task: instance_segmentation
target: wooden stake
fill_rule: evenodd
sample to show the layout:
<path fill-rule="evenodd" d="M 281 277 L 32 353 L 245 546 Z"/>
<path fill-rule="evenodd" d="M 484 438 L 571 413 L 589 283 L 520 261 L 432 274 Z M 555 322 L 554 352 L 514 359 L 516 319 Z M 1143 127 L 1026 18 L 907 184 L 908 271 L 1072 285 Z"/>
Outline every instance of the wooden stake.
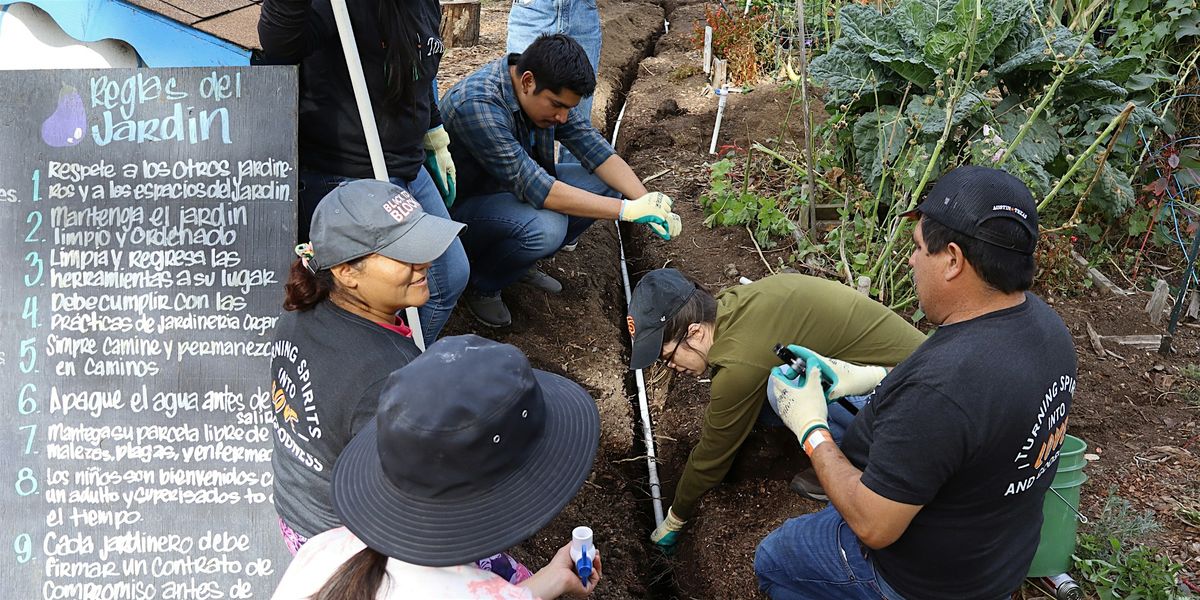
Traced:
<path fill-rule="evenodd" d="M 706 25 L 704 33 L 703 69 L 703 71 L 706 75 L 710 73 L 712 56 L 712 43 L 713 31 L 712 27 Z"/>
<path fill-rule="evenodd" d="M 807 84 L 808 68 L 806 43 L 807 39 L 803 0 L 796 0 L 796 5 L 799 32 L 800 78 L 799 84 L 801 93 L 802 113 L 804 117 L 804 134 L 807 189 L 806 197 L 807 205 L 800 217 L 800 225 L 805 231 L 810 240 L 815 238 L 816 177 L 813 165 L 814 155 L 811 129 L 813 123 L 807 95 Z"/>
<path fill-rule="evenodd" d="M 722 89 L 726 88 L 727 82 L 727 60 L 715 58 L 712 60 L 713 70 L 713 76 L 712 81 L 713 89 Z"/>
<path fill-rule="evenodd" d="M 1163 319 L 1167 301 L 1170 295 L 1170 290 L 1169 285 L 1164 279 L 1158 279 L 1155 284 L 1154 290 L 1151 298 L 1145 308 L 1152 324 L 1158 324 Z"/>

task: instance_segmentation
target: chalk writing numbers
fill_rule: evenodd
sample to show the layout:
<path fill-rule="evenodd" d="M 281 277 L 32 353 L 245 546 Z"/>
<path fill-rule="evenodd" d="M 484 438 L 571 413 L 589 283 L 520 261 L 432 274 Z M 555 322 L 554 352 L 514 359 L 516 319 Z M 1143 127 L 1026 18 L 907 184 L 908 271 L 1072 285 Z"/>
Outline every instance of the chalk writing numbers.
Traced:
<path fill-rule="evenodd" d="M 25 299 L 23 308 L 21 318 L 28 321 L 29 328 L 34 329 L 38 328 L 39 324 L 37 319 L 38 307 L 38 296 L 27 296 Z"/>
<path fill-rule="evenodd" d="M 21 415 L 28 415 L 34 413 L 37 409 L 37 400 L 31 395 L 37 392 L 36 386 L 31 383 L 26 383 L 21 389 L 18 398 L 18 410 Z"/>
<path fill-rule="evenodd" d="M 33 171 L 32 178 L 33 186 L 32 198 L 33 202 L 40 202 L 40 168 Z"/>
<path fill-rule="evenodd" d="M 31 274 L 27 273 L 24 277 L 24 283 L 26 287 L 32 287 L 38 285 L 43 278 L 44 264 L 37 251 L 30 251 L 25 256 L 25 260 L 29 265 L 30 269 L 33 269 L 35 274 L 31 278 Z"/>
<path fill-rule="evenodd" d="M 27 338 L 20 341 L 20 357 L 19 366 L 20 370 L 23 374 L 27 374 L 33 372 L 36 364 L 37 356 L 37 352 L 35 346 L 36 338 Z"/>
<path fill-rule="evenodd" d="M 43 218 L 41 211 L 30 211 L 25 223 L 32 225 L 25 239 L 25 243 L 36 243 L 43 240 L 34 239 L 34 236 L 42 224 Z"/>
<path fill-rule="evenodd" d="M 14 538 L 13 549 L 18 563 L 24 564 L 30 561 L 32 557 L 32 543 L 31 536 L 27 533 L 22 533 Z"/>
<path fill-rule="evenodd" d="M 24 452 L 27 455 L 32 453 L 32 445 L 35 438 L 37 426 L 36 424 L 23 426 L 18 428 L 20 430 L 28 430 L 28 434 Z"/>
<path fill-rule="evenodd" d="M 38 487 L 38 483 L 32 469 L 28 467 L 24 467 L 19 470 L 17 479 L 14 486 L 19 496 L 24 497 L 36 493 Z"/>

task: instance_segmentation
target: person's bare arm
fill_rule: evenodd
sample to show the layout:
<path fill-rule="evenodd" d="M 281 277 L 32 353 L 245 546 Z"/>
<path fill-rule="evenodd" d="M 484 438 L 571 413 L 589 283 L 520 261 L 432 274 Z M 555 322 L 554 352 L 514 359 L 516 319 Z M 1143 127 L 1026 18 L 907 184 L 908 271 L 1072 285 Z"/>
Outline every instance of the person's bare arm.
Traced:
<path fill-rule="evenodd" d="M 621 200 L 592 193 L 557 180 L 552 185 L 550 191 L 543 204 L 543 208 L 572 216 L 600 219 L 617 219 L 621 209 Z"/>
<path fill-rule="evenodd" d="M 637 199 L 647 194 L 648 191 L 628 164 L 618 154 L 613 154 L 594 171 L 595 175 L 603 181 L 610 187 L 629 199 Z"/>
<path fill-rule="evenodd" d="M 886 498 L 872 491 L 861 482 L 862 471 L 853 466 L 837 446 L 832 443 L 822 443 L 815 448 L 810 456 L 819 479 L 831 502 L 860 540 L 870 548 L 878 550 L 894 543 L 905 531 L 922 506 L 900 503 Z"/>

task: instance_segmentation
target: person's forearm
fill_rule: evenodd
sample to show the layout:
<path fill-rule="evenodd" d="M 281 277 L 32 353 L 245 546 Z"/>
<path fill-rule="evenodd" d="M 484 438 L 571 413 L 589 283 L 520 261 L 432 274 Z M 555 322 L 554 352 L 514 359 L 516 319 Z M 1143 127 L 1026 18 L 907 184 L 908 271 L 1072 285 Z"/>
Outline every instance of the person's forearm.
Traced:
<path fill-rule="evenodd" d="M 835 508 L 859 538 L 872 547 L 876 547 L 875 532 L 869 511 L 859 500 L 858 493 L 865 488 L 861 482 L 862 472 L 853 465 L 831 440 L 817 446 L 810 457 L 823 489 Z"/>
<path fill-rule="evenodd" d="M 597 219 L 618 219 L 621 209 L 621 201 L 610 197 L 598 195 L 556 180 L 552 185 L 550 191 L 543 204 L 543 208 L 567 215 Z"/>
<path fill-rule="evenodd" d="M 629 199 L 636 199 L 646 195 L 648 191 L 626 162 L 618 154 L 613 154 L 598 167 L 594 171 L 595 175 L 610 187 Z"/>
<path fill-rule="evenodd" d="M 535 598 L 542 600 L 551 600 L 557 598 L 562 595 L 562 587 L 550 569 L 542 569 L 517 585 L 529 590 Z"/>

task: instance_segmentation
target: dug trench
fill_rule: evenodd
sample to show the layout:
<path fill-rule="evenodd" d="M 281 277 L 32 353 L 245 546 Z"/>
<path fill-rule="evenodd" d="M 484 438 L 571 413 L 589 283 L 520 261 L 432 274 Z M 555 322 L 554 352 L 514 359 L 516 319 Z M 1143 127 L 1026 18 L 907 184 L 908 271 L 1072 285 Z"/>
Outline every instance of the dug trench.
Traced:
<path fill-rule="evenodd" d="M 528 565 L 538 568 L 568 539 L 574 525 L 591 525 L 603 558 L 605 579 L 594 598 L 682 598 L 723 599 L 760 598 L 752 568 L 756 543 L 786 519 L 822 508 L 788 491 L 788 479 L 806 464 L 793 436 L 756 430 L 742 447 L 726 480 L 706 495 L 673 557 L 665 557 L 646 541 L 653 522 L 634 388 L 627 369 L 628 345 L 616 230 L 611 222 L 599 222 L 584 235 L 576 252 L 562 252 L 540 266 L 565 284 L 559 296 L 517 284 L 504 293 L 515 323 L 502 331 L 481 328 L 464 309 L 457 310 L 446 333 L 476 332 L 520 347 L 537 367 L 565 375 L 584 385 L 594 395 L 602 417 L 602 433 L 594 470 L 579 494 L 556 519 L 513 552 Z M 738 284 L 739 277 L 758 279 L 778 268 L 789 248 L 758 249 L 745 228 L 705 226 L 700 199 L 709 186 L 709 164 L 718 158 L 707 152 L 718 101 L 706 89 L 694 32 L 704 19 L 704 3 L 599 0 L 604 40 L 593 120 L 610 134 L 624 105 L 616 149 L 652 189 L 672 196 L 685 227 L 682 237 L 664 242 L 638 226 L 622 228 L 632 282 L 651 269 L 673 265 L 715 290 Z M 1196 412 L 1182 401 L 1181 368 L 1200 361 L 1200 339 L 1194 326 L 1181 327 L 1170 356 L 1110 344 L 1099 356 L 1089 346 L 1088 327 L 1110 336 L 1162 333 L 1141 310 L 1147 296 L 1119 297 L 1094 288 L 1072 298 L 1059 297 L 1056 290 L 1036 288 L 1062 316 L 1077 342 L 1080 366 L 1070 432 L 1087 440 L 1092 455 L 1080 510 L 1096 518 L 1111 493 L 1131 501 L 1133 510 L 1153 512 L 1163 527 L 1144 541 L 1195 573 L 1200 563 L 1200 530 L 1180 525 L 1177 515 L 1181 503 L 1200 495 L 1200 470 L 1191 446 L 1200 438 Z M 678 376 L 654 366 L 646 372 L 665 510 L 692 446 L 698 441 L 709 391 L 707 380 Z M 804 134 L 794 94 L 764 80 L 753 92 L 730 95 L 718 141 L 721 152 L 742 156 L 753 141 L 795 147 Z M 503 55 L 508 3 L 485 1 L 480 46 L 448 51 L 438 78 L 446 87 L 487 61 Z M 1038 592 L 1027 587 L 1018 597 L 1039 598 Z M 808 274 L 836 278 L 836 274 L 810 269 Z"/>

